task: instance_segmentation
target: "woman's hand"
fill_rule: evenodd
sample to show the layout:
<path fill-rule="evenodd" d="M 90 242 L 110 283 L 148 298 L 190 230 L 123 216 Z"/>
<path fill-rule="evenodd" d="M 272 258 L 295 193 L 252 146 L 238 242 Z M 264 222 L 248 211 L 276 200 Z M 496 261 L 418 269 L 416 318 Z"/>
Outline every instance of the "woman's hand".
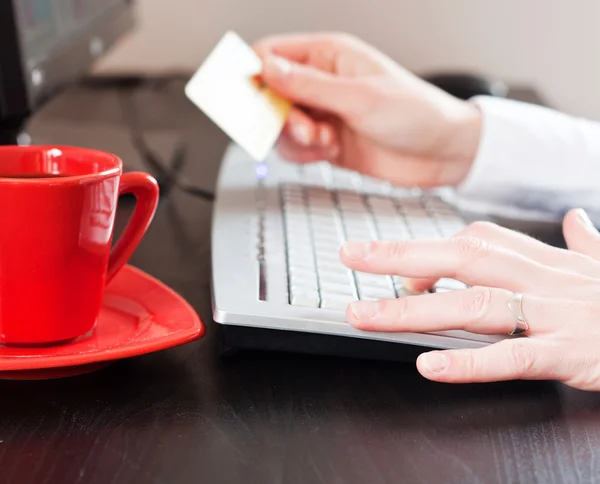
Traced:
<path fill-rule="evenodd" d="M 279 151 L 284 158 L 299 162 L 326 161 L 403 186 L 433 187 L 457 185 L 465 178 L 476 155 L 481 129 L 481 118 L 478 107 L 453 97 L 416 77 L 379 51 L 359 40 L 344 34 L 278 35 L 256 43 L 255 49 L 264 62 L 263 79 L 269 87 L 296 104 L 279 143 Z"/>
<path fill-rule="evenodd" d="M 530 328 L 523 337 L 511 338 L 480 349 L 437 351 L 422 354 L 417 361 L 418 370 L 426 378 L 442 382 L 488 382 L 513 379 L 543 380 L 558 380 L 579 389 L 600 391 L 600 236 L 582 210 L 574 210 L 565 217 L 563 227 L 569 250 L 557 249 L 521 234 L 486 223 L 476 223 L 450 240 L 359 243 L 348 243 L 341 250 L 342 262 L 356 271 L 406 276 L 412 289 L 423 290 L 431 286 L 438 278 L 448 277 L 457 279 L 472 287 L 465 290 L 435 294 L 427 294 L 377 302 L 357 301 L 348 308 L 347 319 L 353 326 L 366 331 L 391 331 L 424 332 L 459 329 L 482 334 L 509 334 L 515 327 L 515 318 L 507 305 L 513 293 L 523 293 L 522 310 Z"/>

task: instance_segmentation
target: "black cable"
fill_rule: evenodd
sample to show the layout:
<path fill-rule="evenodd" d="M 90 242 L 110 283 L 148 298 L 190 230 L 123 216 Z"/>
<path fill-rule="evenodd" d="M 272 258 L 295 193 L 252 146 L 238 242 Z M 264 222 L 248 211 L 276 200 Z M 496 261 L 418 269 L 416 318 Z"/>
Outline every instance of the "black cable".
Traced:
<path fill-rule="evenodd" d="M 190 183 L 184 178 L 178 176 L 179 170 L 183 167 L 187 152 L 187 147 L 181 144 L 176 147 L 175 152 L 171 161 L 171 170 L 166 169 L 158 156 L 148 146 L 142 133 L 132 130 L 131 135 L 131 139 L 134 146 L 148 165 L 158 174 L 158 181 L 161 186 L 161 193 L 166 196 L 174 186 L 185 192 L 205 199 L 211 201 L 215 198 L 213 193 Z"/>
<path fill-rule="evenodd" d="M 132 89 L 144 87 L 150 87 L 156 90 L 160 90 L 174 82 L 186 82 L 190 79 L 190 75 L 173 73 L 171 74 L 158 76 L 130 75 L 95 75 L 83 78 L 80 84 L 86 87 L 98 89 Z"/>
<path fill-rule="evenodd" d="M 215 197 L 213 193 L 200 187 L 196 186 L 180 175 L 187 158 L 187 146 L 183 143 L 179 143 L 176 147 L 172 158 L 167 166 L 158 154 L 152 150 L 146 141 L 143 131 L 139 124 L 135 102 L 132 98 L 134 93 L 139 89 L 145 87 L 151 87 L 156 90 L 160 90 L 174 80 L 182 80 L 183 76 L 171 76 L 163 78 L 146 78 L 139 76 L 113 76 L 108 77 L 89 78 L 83 81 L 83 85 L 92 88 L 101 88 L 118 89 L 118 97 L 121 110 L 130 132 L 131 142 L 140 155 L 142 161 L 154 171 L 162 195 L 166 196 L 174 186 L 187 193 L 212 202 Z"/>

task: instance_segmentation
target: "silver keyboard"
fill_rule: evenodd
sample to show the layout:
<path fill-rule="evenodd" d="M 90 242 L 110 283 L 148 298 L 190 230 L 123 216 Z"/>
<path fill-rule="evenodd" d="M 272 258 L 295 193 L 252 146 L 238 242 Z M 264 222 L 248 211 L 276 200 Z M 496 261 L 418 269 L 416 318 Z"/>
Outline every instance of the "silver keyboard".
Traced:
<path fill-rule="evenodd" d="M 373 300 L 406 296 L 402 278 L 396 275 L 377 275 L 352 272 L 341 263 L 338 252 L 345 241 L 399 240 L 449 237 L 464 228 L 467 222 L 455 208 L 437 194 L 395 188 L 388 184 L 322 163 L 301 166 L 284 162 L 273 156 L 266 163 L 256 164 L 239 148 L 231 146 L 224 159 L 219 178 L 213 218 L 212 238 L 213 300 L 215 321 L 224 325 L 333 335 L 378 340 L 437 348 L 479 347 L 506 338 L 500 336 L 478 335 L 460 331 L 445 331 L 433 333 L 376 333 L 359 331 L 345 322 L 345 311 L 350 302 L 360 299 Z M 436 286 L 435 291 L 449 291 L 465 288 L 460 282 L 442 279 Z"/>

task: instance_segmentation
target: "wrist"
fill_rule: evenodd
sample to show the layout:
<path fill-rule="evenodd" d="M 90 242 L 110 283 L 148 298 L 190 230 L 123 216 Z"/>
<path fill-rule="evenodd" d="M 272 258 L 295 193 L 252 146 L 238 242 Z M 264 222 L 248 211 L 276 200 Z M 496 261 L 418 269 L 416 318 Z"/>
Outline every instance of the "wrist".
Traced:
<path fill-rule="evenodd" d="M 460 184 L 467 176 L 477 156 L 482 132 L 482 114 L 478 106 L 473 103 L 456 99 L 452 99 L 454 105 L 444 113 L 442 125 L 444 126 L 439 156 L 444 162 L 446 169 L 444 174 L 445 184 L 455 186 Z"/>

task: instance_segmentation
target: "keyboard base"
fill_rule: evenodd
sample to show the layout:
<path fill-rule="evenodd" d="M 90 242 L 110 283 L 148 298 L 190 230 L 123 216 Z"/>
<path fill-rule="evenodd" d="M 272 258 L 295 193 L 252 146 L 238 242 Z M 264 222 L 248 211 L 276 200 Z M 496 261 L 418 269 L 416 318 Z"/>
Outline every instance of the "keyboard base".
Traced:
<path fill-rule="evenodd" d="M 221 344 L 221 356 L 230 356 L 241 350 L 257 350 L 278 352 L 320 355 L 371 360 L 379 360 L 414 363 L 419 354 L 433 349 L 427 347 L 351 337 L 269 329 L 216 324 Z"/>

